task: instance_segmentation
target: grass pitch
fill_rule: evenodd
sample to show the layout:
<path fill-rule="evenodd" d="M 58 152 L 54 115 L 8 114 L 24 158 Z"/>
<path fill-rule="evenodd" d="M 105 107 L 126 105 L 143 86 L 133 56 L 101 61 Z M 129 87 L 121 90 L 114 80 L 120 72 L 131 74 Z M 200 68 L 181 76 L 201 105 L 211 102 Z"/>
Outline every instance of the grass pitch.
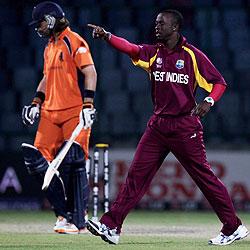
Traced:
<path fill-rule="evenodd" d="M 245 239 L 228 246 L 218 247 L 207 245 L 208 239 L 217 235 L 221 227 L 221 225 L 217 218 L 213 213 L 205 212 L 200 213 L 194 212 L 148 212 L 136 211 L 131 213 L 127 218 L 123 228 L 123 232 L 118 245 L 110 245 L 106 243 L 99 238 L 90 234 L 70 235 L 61 235 L 53 233 L 52 229 L 55 221 L 55 218 L 52 212 L 6 212 L 0 211 L 0 249 L 22 250 L 37 249 L 59 249 L 61 250 L 68 249 L 72 250 L 77 249 L 89 249 L 93 250 L 122 249 L 127 250 L 131 249 L 135 250 L 140 249 L 159 249 L 182 250 L 199 250 L 210 249 L 214 250 L 223 248 L 230 249 L 241 249 L 250 250 L 250 236 Z M 240 216 L 245 225 L 250 229 L 250 214 L 242 213 Z"/>

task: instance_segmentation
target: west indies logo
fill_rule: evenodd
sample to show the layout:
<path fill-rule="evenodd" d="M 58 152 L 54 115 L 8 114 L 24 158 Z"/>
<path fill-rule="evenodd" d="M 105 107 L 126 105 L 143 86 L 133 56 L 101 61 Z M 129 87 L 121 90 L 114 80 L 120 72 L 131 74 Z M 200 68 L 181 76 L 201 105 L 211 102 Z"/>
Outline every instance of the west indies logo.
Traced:
<path fill-rule="evenodd" d="M 179 60 L 181 59 L 177 60 L 176 64 L 176 68 L 179 69 L 180 69 L 184 68 L 184 60 Z"/>

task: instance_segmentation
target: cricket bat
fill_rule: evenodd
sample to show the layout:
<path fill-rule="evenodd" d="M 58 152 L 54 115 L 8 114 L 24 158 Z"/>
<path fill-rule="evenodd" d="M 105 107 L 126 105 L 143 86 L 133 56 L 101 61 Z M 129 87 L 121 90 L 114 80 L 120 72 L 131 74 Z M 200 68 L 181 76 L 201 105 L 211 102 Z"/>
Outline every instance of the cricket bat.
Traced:
<path fill-rule="evenodd" d="M 51 182 L 51 181 L 55 174 L 56 175 L 59 177 L 59 173 L 58 169 L 63 160 L 71 146 L 76 138 L 80 133 L 84 126 L 82 122 L 80 122 L 76 127 L 72 133 L 71 136 L 65 145 L 56 157 L 49 165 L 44 177 L 44 181 L 42 186 L 42 190 L 46 191 Z"/>

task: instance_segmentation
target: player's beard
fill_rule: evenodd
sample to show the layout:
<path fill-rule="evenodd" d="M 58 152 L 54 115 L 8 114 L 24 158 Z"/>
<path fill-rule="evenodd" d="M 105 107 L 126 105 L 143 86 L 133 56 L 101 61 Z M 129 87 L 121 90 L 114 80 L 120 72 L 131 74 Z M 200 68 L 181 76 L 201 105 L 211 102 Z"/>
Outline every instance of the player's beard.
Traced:
<path fill-rule="evenodd" d="M 171 32 L 165 32 L 163 35 L 162 31 L 160 36 L 156 36 L 155 34 L 156 40 L 156 42 L 159 43 L 165 44 L 170 38 L 171 40 L 171 37 L 173 34 L 172 30 Z"/>
<path fill-rule="evenodd" d="M 165 43 L 167 39 L 161 36 L 162 37 L 156 37 L 156 42 L 159 43 L 165 44 Z"/>
<path fill-rule="evenodd" d="M 156 37 L 156 42 L 159 43 L 164 43 L 164 39 Z"/>
<path fill-rule="evenodd" d="M 42 30 L 38 28 L 35 29 L 37 33 L 39 36 L 39 37 L 46 38 L 50 38 L 52 35 L 52 30 L 47 28 L 47 29 Z"/>

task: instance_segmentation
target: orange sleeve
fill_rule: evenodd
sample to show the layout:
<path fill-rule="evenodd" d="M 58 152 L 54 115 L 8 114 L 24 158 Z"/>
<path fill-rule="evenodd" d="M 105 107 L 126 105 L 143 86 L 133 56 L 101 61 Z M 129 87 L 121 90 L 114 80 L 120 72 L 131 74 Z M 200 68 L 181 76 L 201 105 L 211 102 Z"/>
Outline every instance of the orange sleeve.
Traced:
<path fill-rule="evenodd" d="M 88 44 L 84 41 L 83 40 L 76 50 L 74 54 L 74 60 L 78 68 L 80 68 L 87 65 L 91 65 L 94 64 L 89 48 Z"/>

